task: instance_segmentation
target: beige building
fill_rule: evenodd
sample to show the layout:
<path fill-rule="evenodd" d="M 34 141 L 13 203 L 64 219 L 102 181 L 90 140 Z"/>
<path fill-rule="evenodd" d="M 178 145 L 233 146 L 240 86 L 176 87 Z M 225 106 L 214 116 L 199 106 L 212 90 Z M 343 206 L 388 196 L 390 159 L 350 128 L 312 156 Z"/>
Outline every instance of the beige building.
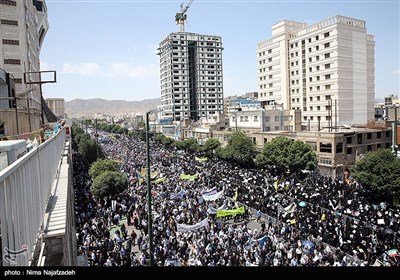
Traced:
<path fill-rule="evenodd" d="M 311 25 L 294 21 L 284 20 L 272 26 L 272 38 L 261 42 L 257 46 L 257 67 L 259 99 L 263 104 L 283 104 L 285 109 L 301 109 L 303 126 L 310 124 L 311 130 L 315 130 L 320 122 L 321 127 L 330 127 L 343 124 L 363 124 L 374 118 L 374 83 L 375 78 L 374 65 L 374 37 L 367 34 L 366 21 L 337 15 Z"/>
<path fill-rule="evenodd" d="M 24 73 L 40 71 L 40 64 L 39 57 L 40 51 L 44 38 L 49 27 L 47 19 L 47 8 L 44 0 L 21 1 L 7 0 L 2 0 L 0 3 L 0 68 L 7 72 L 14 81 L 13 92 L 3 97 L 18 97 L 16 110 L 14 105 L 7 102 L 1 106 L 0 118 L 0 122 L 5 124 L 5 135 L 16 135 L 37 130 L 41 127 L 42 119 L 42 112 L 41 107 L 42 101 L 39 84 L 24 84 Z"/>
<path fill-rule="evenodd" d="M 323 131 L 317 132 L 304 131 L 300 132 L 288 132 L 282 131 L 249 133 L 247 136 L 252 139 L 259 151 L 261 151 L 265 143 L 269 142 L 276 137 L 283 136 L 295 140 L 300 140 L 310 145 L 317 154 L 318 162 L 318 166 L 321 172 L 332 177 L 341 177 L 344 167 L 353 165 L 356 161 L 364 156 L 368 151 L 374 151 L 380 148 L 391 148 L 392 142 L 392 132 L 391 128 L 380 127 L 376 126 L 375 128 L 357 127 L 342 128 L 332 132 Z M 226 131 L 214 131 L 212 137 L 216 138 L 224 145 L 226 145 L 230 132 Z"/>
<path fill-rule="evenodd" d="M 65 117 L 65 100 L 62 98 L 47 98 L 46 101 L 49 108 L 53 111 L 55 115 L 61 119 L 64 119 Z"/>

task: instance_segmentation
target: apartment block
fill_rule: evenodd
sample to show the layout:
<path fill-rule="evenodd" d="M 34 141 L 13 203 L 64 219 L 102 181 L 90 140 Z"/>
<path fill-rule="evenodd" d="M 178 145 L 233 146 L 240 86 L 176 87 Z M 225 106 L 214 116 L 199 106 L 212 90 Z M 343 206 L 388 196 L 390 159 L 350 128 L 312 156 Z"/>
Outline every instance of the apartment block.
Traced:
<path fill-rule="evenodd" d="M 209 117 L 215 114 L 222 114 L 224 105 L 223 100 L 222 43 L 221 36 L 203 35 L 195 33 L 179 32 L 170 34 L 159 44 L 160 66 L 161 96 L 161 102 L 162 118 L 174 121 L 181 121 L 185 119 L 197 120 L 200 118 Z"/>
<path fill-rule="evenodd" d="M 374 36 L 367 34 L 366 21 L 337 15 L 311 25 L 299 22 L 284 20 L 272 26 L 272 38 L 261 42 L 257 46 L 257 67 L 259 100 L 264 104 L 282 104 L 285 109 L 297 109 L 302 111 L 302 123 L 314 129 L 326 127 L 336 127 L 342 124 L 363 124 L 374 118 L 374 81 L 375 77 L 374 62 Z"/>

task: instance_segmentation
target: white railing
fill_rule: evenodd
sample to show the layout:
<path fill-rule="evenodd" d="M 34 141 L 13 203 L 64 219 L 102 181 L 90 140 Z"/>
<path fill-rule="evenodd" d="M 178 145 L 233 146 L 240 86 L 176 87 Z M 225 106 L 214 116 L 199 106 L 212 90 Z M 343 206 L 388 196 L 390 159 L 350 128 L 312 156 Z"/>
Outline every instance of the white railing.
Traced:
<path fill-rule="evenodd" d="M 3 266 L 29 266 L 35 249 L 35 246 L 41 230 L 45 212 L 53 181 L 59 166 L 62 152 L 63 152 L 66 135 L 64 128 L 50 139 L 21 158 L 0 172 L 0 210 L 2 262 Z"/>

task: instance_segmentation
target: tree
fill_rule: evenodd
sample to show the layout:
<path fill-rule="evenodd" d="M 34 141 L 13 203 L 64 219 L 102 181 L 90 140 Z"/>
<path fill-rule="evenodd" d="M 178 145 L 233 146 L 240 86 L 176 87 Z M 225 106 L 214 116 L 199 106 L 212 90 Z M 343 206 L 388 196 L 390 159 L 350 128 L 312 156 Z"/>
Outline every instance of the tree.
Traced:
<path fill-rule="evenodd" d="M 279 173 L 287 172 L 296 173 L 302 170 L 314 170 L 317 165 L 317 158 L 315 153 L 310 146 L 303 142 L 298 140 L 294 141 L 282 136 L 274 139 L 270 142 L 268 142 L 264 145 L 263 150 L 256 158 L 256 161 L 259 166 L 269 166 L 274 168 Z"/>
<path fill-rule="evenodd" d="M 106 171 L 95 178 L 91 186 L 91 190 L 94 196 L 98 198 L 103 198 L 121 193 L 127 188 L 128 184 L 128 179 L 126 175 L 120 172 L 112 171 Z"/>
<path fill-rule="evenodd" d="M 191 152 L 197 152 L 199 149 L 199 145 L 196 139 L 194 138 L 187 138 L 189 139 L 184 139 L 186 140 L 176 142 L 175 145 L 178 149 L 182 149 Z"/>
<path fill-rule="evenodd" d="M 207 154 L 207 155 L 211 155 L 215 153 L 216 150 L 220 147 L 221 147 L 221 144 L 218 139 L 214 138 L 209 138 L 204 144 L 202 148 L 203 152 Z"/>
<path fill-rule="evenodd" d="M 242 165 L 254 165 L 255 145 L 251 139 L 247 137 L 244 133 L 239 130 L 237 130 L 231 134 L 228 139 L 228 144 L 223 148 L 217 149 L 217 155 L 223 159 L 230 160 Z"/>
<path fill-rule="evenodd" d="M 145 128 L 146 125 L 144 121 L 140 121 L 140 123 L 139 121 L 137 125 L 138 127 L 139 128 Z"/>
<path fill-rule="evenodd" d="M 351 176 L 360 184 L 370 189 L 379 196 L 386 199 L 392 195 L 397 197 L 400 196 L 400 159 L 395 156 L 389 149 L 379 149 L 373 152 L 369 152 L 351 168 Z"/>
<path fill-rule="evenodd" d="M 118 165 L 115 161 L 106 159 L 99 159 L 93 163 L 90 167 L 89 174 L 93 179 L 100 175 L 101 174 L 107 171 L 118 171 Z"/>
<path fill-rule="evenodd" d="M 88 138 L 84 138 L 79 142 L 78 147 L 78 151 L 87 161 L 89 165 L 97 160 L 97 158 L 101 158 L 103 157 L 103 153 L 100 146 L 98 144 L 94 139 Z"/>

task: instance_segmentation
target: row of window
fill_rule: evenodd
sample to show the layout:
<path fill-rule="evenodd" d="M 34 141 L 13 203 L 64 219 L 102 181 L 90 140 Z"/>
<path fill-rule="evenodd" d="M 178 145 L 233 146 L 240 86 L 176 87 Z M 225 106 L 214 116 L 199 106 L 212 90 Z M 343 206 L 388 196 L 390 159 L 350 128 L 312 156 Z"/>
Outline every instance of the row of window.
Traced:
<path fill-rule="evenodd" d="M 16 4 L 17 6 L 16 1 L 6 0 L 0 0 L 0 4 L 8 5 L 12 6 L 16 6 Z"/>
<path fill-rule="evenodd" d="M 20 65 L 21 65 L 21 63 L 20 59 L 4 59 L 4 64 Z"/>
<path fill-rule="evenodd" d="M 2 39 L 2 43 L 4 44 L 11 45 L 19 45 L 19 40 L 18 40 Z"/>
<path fill-rule="evenodd" d="M 18 26 L 18 21 L 14 20 L 11 20 L 1 19 L 0 23 L 6 25 Z"/>
<path fill-rule="evenodd" d="M 331 32 L 324 32 L 326 33 L 322 34 L 321 35 L 322 38 L 326 38 L 329 37 L 330 33 Z M 291 44 L 290 47 L 292 50 L 294 47 L 298 47 L 298 42 Z M 317 41 L 320 39 L 320 35 L 317 35 L 314 37 L 316 42 Z M 311 37 L 308 39 L 308 43 L 311 43 L 312 42 L 312 38 Z M 304 45 L 305 44 L 305 40 L 302 40 L 302 44 Z"/>

